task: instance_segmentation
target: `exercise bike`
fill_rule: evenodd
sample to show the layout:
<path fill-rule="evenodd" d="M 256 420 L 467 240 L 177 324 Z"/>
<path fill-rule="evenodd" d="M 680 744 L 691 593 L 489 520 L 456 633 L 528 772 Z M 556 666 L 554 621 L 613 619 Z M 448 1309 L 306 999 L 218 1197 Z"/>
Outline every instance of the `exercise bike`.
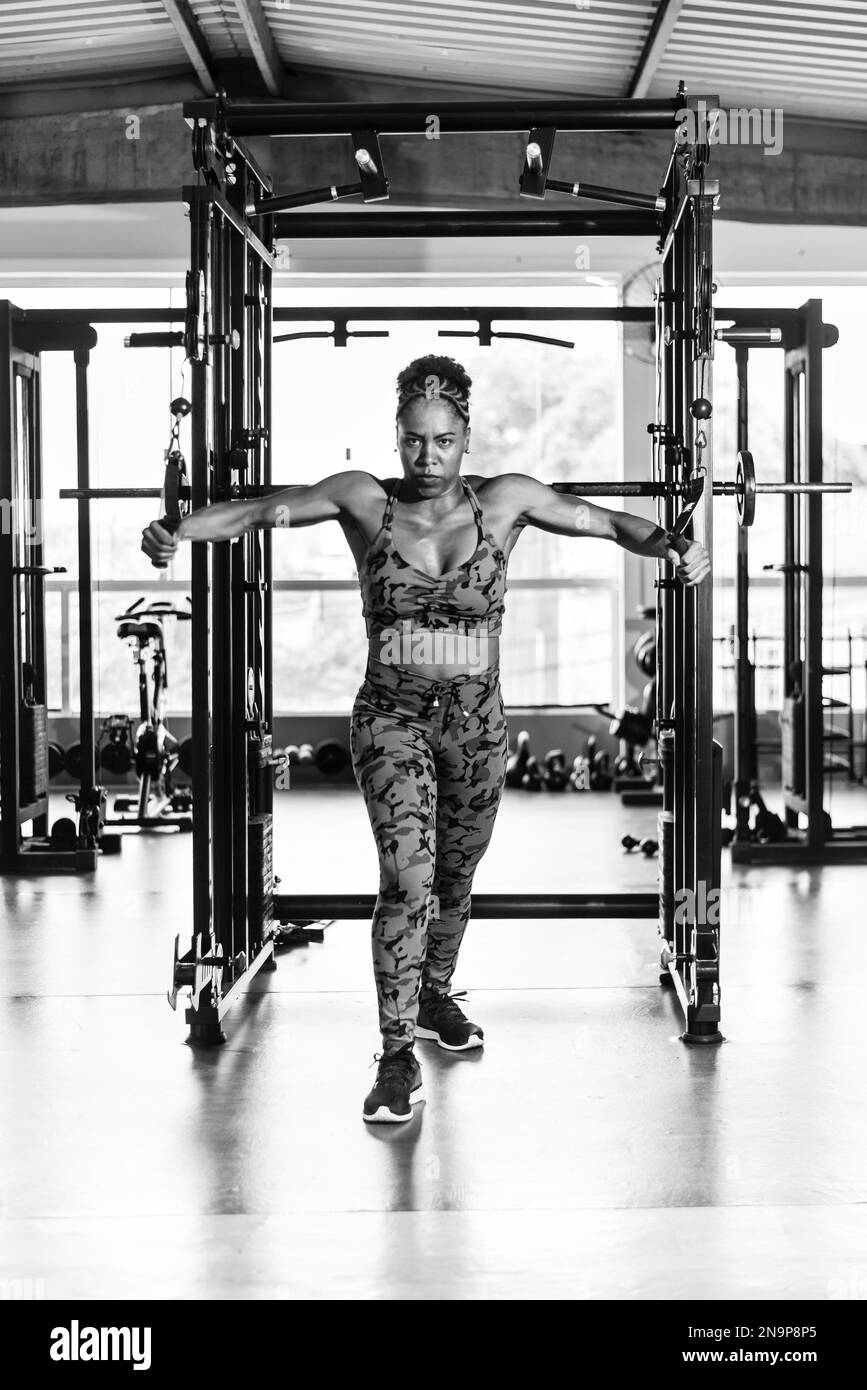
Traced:
<path fill-rule="evenodd" d="M 179 761 L 179 743 L 166 727 L 165 716 L 168 691 L 164 620 L 190 621 L 191 611 L 174 608 L 169 600 L 156 600 L 144 607 L 146 600 L 143 596 L 116 618 L 118 638 L 130 644 L 139 673 L 140 722 L 133 732 L 133 720 L 125 715 L 113 715 L 103 722 L 98 751 L 101 766 L 114 775 L 125 775 L 134 765 L 139 784 L 137 796 L 116 796 L 113 807 L 114 816 L 106 823 L 114 825 L 135 825 L 147 829 L 174 825 L 182 832 L 192 831 L 192 795 L 189 787 L 175 788 L 173 775 Z M 149 654 L 152 662 L 152 691 L 149 687 L 147 663 Z"/>

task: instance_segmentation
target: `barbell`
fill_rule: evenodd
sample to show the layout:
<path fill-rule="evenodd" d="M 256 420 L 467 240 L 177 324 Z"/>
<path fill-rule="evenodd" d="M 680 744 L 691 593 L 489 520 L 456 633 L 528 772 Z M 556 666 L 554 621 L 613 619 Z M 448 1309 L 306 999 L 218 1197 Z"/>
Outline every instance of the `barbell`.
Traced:
<path fill-rule="evenodd" d="M 754 523 L 757 494 L 804 494 L 851 493 L 853 484 L 844 482 L 778 483 L 757 483 L 753 455 L 748 451 L 740 451 L 737 456 L 736 480 L 713 482 L 712 491 L 715 496 L 734 497 L 740 526 L 748 527 Z M 676 498 L 687 495 L 689 485 L 681 483 L 582 481 L 578 482 L 556 482 L 549 485 L 558 493 L 588 497 L 663 497 Z M 81 500 L 131 498 L 162 498 L 163 490 L 156 488 L 90 488 L 86 489 L 61 489 L 60 498 Z M 190 490 L 188 486 L 178 488 L 179 501 L 189 500 Z M 275 493 L 287 489 L 286 485 L 272 484 L 268 490 Z M 261 495 L 255 490 L 251 490 L 247 496 Z"/>
<path fill-rule="evenodd" d="M 716 481 L 711 485 L 714 496 L 735 497 L 739 524 L 743 527 L 751 527 L 755 518 L 757 493 L 779 495 L 839 493 L 851 493 L 853 484 L 844 482 L 778 483 L 757 483 L 753 454 L 745 450 L 738 453 L 735 481 Z M 585 497 L 600 496 L 682 497 L 689 494 L 689 483 L 589 482 L 575 483 L 556 482 L 551 485 L 554 491 Z"/>

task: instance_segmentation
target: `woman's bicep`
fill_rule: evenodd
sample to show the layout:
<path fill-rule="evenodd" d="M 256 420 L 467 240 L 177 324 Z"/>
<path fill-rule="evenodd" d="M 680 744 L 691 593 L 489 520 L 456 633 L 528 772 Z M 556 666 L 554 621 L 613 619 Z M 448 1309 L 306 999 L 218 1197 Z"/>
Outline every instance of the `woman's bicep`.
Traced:
<path fill-rule="evenodd" d="M 281 489 L 255 502 L 256 516 L 259 525 L 280 528 L 308 526 L 339 518 L 351 503 L 352 495 L 359 488 L 355 478 L 362 476 L 343 472 L 320 480 L 315 483 Z"/>
<path fill-rule="evenodd" d="M 528 479 L 521 517 L 524 523 L 545 531 L 566 536 L 582 535 L 611 539 L 614 535 L 613 514 L 607 509 L 596 505 L 579 496 L 554 491 L 551 487 L 534 479 Z"/>

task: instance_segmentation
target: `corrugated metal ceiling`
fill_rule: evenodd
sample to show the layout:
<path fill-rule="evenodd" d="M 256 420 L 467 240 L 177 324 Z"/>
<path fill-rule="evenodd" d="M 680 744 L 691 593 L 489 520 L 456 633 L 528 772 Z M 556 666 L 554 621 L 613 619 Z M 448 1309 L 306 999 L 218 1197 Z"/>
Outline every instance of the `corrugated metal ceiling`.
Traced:
<path fill-rule="evenodd" d="M 752 106 L 782 108 L 786 114 L 865 121 L 867 117 L 867 6 L 863 0 L 814 0 L 810 3 L 771 2 L 718 4 L 718 0 L 686 0 L 650 89 L 651 95 L 667 94 L 680 76 L 693 91 L 719 92 L 724 106 Z"/>
<path fill-rule="evenodd" d="M 566 95 L 618 95 L 626 92 L 658 5 L 650 0 L 263 0 L 262 8 L 285 66 L 400 80 L 408 84 L 458 83 L 485 91 Z M 685 0 L 651 80 L 648 95 L 668 95 L 682 78 L 691 92 L 717 92 L 723 104 L 782 107 L 786 113 L 825 118 L 867 119 L 863 80 L 867 71 L 867 6 L 863 0 L 734 0 Z M 161 0 L 9 0 L 0 6 L 0 83 L 8 87 L 91 84 L 95 87 L 129 78 L 170 76 L 193 70 Z M 234 0 L 192 0 L 191 6 L 216 64 L 253 56 Z"/>
<path fill-rule="evenodd" d="M 597 95 L 619 95 L 637 61 L 656 6 L 648 0 L 593 0 L 590 9 L 574 2 L 487 0 L 415 0 L 410 5 L 399 0 L 292 0 L 288 6 L 265 0 L 264 9 L 284 61 L 351 71 L 375 72 L 411 81 L 415 78 L 485 85 L 522 92 L 584 92 Z"/>
<path fill-rule="evenodd" d="M 42 0 L 6 0 L 0 7 L 0 85 L 77 82 L 97 84 L 127 75 L 141 76 L 153 72 L 183 72 L 189 67 L 186 53 L 160 0 Z"/>

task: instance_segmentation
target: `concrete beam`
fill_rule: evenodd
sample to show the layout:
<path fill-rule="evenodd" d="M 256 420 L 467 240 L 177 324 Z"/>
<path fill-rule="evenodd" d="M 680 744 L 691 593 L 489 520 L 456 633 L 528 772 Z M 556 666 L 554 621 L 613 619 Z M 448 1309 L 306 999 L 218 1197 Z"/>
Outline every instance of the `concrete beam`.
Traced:
<path fill-rule="evenodd" d="M 193 182 L 189 132 L 178 105 L 154 105 L 105 111 L 0 120 L 0 206 L 178 200 L 182 184 Z M 710 171 L 722 181 L 721 219 L 788 224 L 867 225 L 866 139 L 860 127 L 790 121 L 780 154 L 769 156 L 757 145 L 714 146 Z M 465 134 L 432 139 L 383 135 L 381 143 L 394 206 L 515 208 L 524 144 L 522 135 Z M 653 193 L 662 179 L 668 155 L 667 136 L 602 134 L 595 137 L 559 135 L 552 176 Z M 325 137 L 306 141 L 260 138 L 250 142 L 251 150 L 272 175 L 277 193 L 350 180 L 354 171 L 349 139 Z"/>

